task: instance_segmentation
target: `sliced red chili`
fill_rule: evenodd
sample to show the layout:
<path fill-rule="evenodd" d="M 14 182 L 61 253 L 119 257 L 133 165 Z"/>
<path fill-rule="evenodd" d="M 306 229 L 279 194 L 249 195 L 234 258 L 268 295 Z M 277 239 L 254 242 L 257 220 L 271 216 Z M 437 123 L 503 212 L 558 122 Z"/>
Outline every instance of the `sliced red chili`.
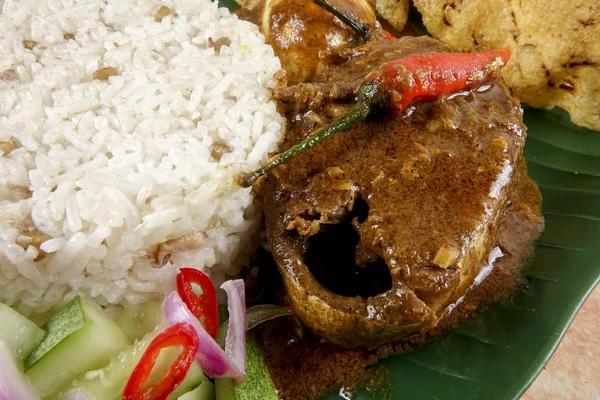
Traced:
<path fill-rule="evenodd" d="M 218 314 L 215 288 L 209 277 L 201 271 L 193 268 L 181 268 L 177 276 L 177 292 L 192 313 L 203 325 L 206 331 L 214 338 L 216 338 L 219 324 L 218 321 Z M 197 295 L 194 291 L 192 284 L 196 283 L 202 290 L 202 295 Z"/>
<path fill-rule="evenodd" d="M 383 34 L 384 34 L 386 40 L 395 40 L 396 38 L 392 35 L 391 34 L 391 33 L 385 30 L 383 30 Z"/>
<path fill-rule="evenodd" d="M 182 383 L 193 362 L 199 346 L 199 339 L 193 327 L 187 323 L 182 322 L 171 326 L 157 335 L 148 347 L 133 371 L 125 388 L 122 400 L 164 400 Z M 170 347 L 182 347 L 182 352 L 173 363 L 165 375 L 159 382 L 146 386 L 147 381 L 161 351 Z"/>

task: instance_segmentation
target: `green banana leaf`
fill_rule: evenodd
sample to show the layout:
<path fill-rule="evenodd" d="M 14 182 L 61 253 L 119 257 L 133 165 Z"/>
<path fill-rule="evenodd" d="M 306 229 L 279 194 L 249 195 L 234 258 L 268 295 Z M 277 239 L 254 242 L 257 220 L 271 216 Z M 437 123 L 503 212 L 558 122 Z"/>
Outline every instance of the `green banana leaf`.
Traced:
<path fill-rule="evenodd" d="M 572 125 L 565 111 L 525 109 L 525 122 L 528 128 L 528 138 L 524 153 L 527 159 L 530 175 L 539 185 L 542 191 L 546 229 L 538 241 L 535 256 L 525 271 L 529 284 L 528 290 L 517 294 L 510 303 L 492 306 L 469 323 L 458 328 L 442 339 L 409 353 L 390 357 L 382 363 L 388 368 L 392 383 L 392 399 L 487 400 L 503 400 L 518 399 L 539 373 L 553 353 L 583 302 L 600 280 L 600 139 L 600 134 Z M 364 391 L 355 396 L 353 400 L 376 400 Z M 339 395 L 330 395 L 327 400 L 340 399 Z"/>
<path fill-rule="evenodd" d="M 525 109 L 525 123 L 529 129 L 525 153 L 530 175 L 539 185 L 542 191 L 546 229 L 538 241 L 535 256 L 525 272 L 529 281 L 528 290 L 517 294 L 511 302 L 490 307 L 469 323 L 458 328 L 443 338 L 409 353 L 390 357 L 381 364 L 388 368 L 392 383 L 391 399 L 426 400 L 504 400 L 517 399 L 528 387 L 552 355 L 581 305 L 600 279 L 600 168 L 600 134 L 573 125 L 565 111 Z M 379 400 L 364 391 L 358 391 L 353 400 Z M 233 0 L 221 0 L 222 4 L 232 9 L 236 8 Z M 322 400 L 343 399 L 337 395 L 329 395 Z"/>

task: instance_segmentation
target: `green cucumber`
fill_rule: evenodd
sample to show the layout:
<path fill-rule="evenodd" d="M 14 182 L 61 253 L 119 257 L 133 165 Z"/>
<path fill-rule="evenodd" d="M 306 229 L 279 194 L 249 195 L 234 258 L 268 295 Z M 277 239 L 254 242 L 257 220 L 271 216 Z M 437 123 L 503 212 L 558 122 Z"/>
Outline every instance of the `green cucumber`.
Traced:
<path fill-rule="evenodd" d="M 213 383 L 210 380 L 206 379 L 199 387 L 194 390 L 189 392 L 178 398 L 178 400 L 215 400 L 215 391 Z"/>
<path fill-rule="evenodd" d="M 278 400 L 278 395 L 270 375 L 267 365 L 259 347 L 255 334 L 251 331 L 246 332 L 246 372 L 248 379 L 241 386 L 237 386 L 232 378 L 219 378 L 215 379 L 216 400 L 253 400 L 257 399 L 266 400 Z M 228 322 L 226 321 L 220 325 L 216 340 L 223 348 L 226 337 Z"/>
<path fill-rule="evenodd" d="M 168 396 L 167 400 L 175 400 L 187 393 L 197 388 L 205 383 L 209 381 L 204 374 L 203 370 L 198 364 L 194 362 L 188 372 L 184 380 L 171 395 Z M 170 366 L 171 362 L 167 365 Z"/>
<path fill-rule="evenodd" d="M 152 331 L 157 325 L 163 315 L 162 306 L 162 302 L 157 300 L 152 300 L 136 305 L 129 305 L 123 308 L 119 307 L 114 307 L 122 312 L 115 312 L 116 316 L 112 317 L 124 331 L 128 337 L 137 340 L 143 338 L 147 333 Z"/>
<path fill-rule="evenodd" d="M 0 303 L 0 340 L 4 342 L 13 353 L 19 361 L 38 343 L 44 338 L 44 331 L 34 323 L 17 312 L 5 304 Z"/>
<path fill-rule="evenodd" d="M 202 369 L 195 361 L 190 368 L 183 382 L 168 396 L 167 400 L 175 400 L 186 393 L 197 388 L 207 380 Z M 173 348 L 171 349 L 166 349 L 161 352 L 153 369 L 148 379 L 149 382 L 157 382 L 165 375 L 174 360 L 180 352 L 180 350 Z"/>
<path fill-rule="evenodd" d="M 47 332 L 42 340 L 24 359 L 25 373 L 43 400 L 55 394 L 83 371 L 96 369 L 109 362 L 110 357 L 128 344 L 127 337 L 119 326 L 105 315 L 100 308 L 76 297 L 47 321 L 43 327 Z"/>
<path fill-rule="evenodd" d="M 233 379 L 229 378 L 214 378 L 215 396 L 215 400 L 236 400 L 234 389 L 235 384 Z M 220 324 L 215 341 L 223 348 L 225 348 L 227 332 L 228 330 L 228 314 L 226 306 L 218 306 L 219 320 L 224 320 L 224 322 Z"/>
<path fill-rule="evenodd" d="M 81 378 L 73 382 L 71 389 L 83 389 L 93 396 L 98 400 L 114 400 L 122 397 L 125 386 L 133 370 L 158 332 L 152 332 L 114 356 L 104 368 L 85 373 Z M 188 372 L 184 381 L 167 399 L 174 399 L 197 387 L 207 381 L 201 368 L 195 362 Z M 166 349 L 160 353 L 156 364 L 148 380 L 158 379 L 164 375 L 176 355 L 177 349 Z"/>
<path fill-rule="evenodd" d="M 234 380 L 230 378 L 215 378 L 214 382 L 215 388 L 215 400 L 236 400 L 236 396 L 234 388 L 235 384 Z"/>
<path fill-rule="evenodd" d="M 241 387 L 234 384 L 235 400 L 252 400 L 256 399 L 267 400 L 278 400 L 278 395 L 270 375 L 268 367 L 262 354 L 256 337 L 252 330 L 246 333 L 246 371 L 248 378 Z"/>

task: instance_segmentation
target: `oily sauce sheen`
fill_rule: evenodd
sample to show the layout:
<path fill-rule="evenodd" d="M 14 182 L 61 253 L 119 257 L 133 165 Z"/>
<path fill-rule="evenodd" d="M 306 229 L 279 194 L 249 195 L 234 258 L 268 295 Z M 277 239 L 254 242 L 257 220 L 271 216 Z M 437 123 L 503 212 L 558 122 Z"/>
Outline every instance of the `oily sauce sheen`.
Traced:
<path fill-rule="evenodd" d="M 370 349 L 347 349 L 319 340 L 305 330 L 304 337 L 300 340 L 288 321 L 278 320 L 265 324 L 259 329 L 263 351 L 276 387 L 282 400 L 312 400 L 331 390 L 337 391 L 341 387 L 353 388 L 358 382 L 360 387 L 372 385 L 368 367 L 392 354 L 403 353 L 434 339 L 460 324 L 468 321 L 479 310 L 485 309 L 486 305 L 492 302 L 508 301 L 511 294 L 525 286 L 521 271 L 524 264 L 528 261 L 533 249 L 532 244 L 543 228 L 543 219 L 540 213 L 540 191 L 527 175 L 523 163 L 517 185 L 500 228 L 496 244 L 501 247 L 504 256 L 496 261 L 491 274 L 481 284 L 470 289 L 462 302 L 433 330 L 424 336 L 419 335 Z M 379 380 L 374 389 L 383 397 L 390 383 Z"/>
<path fill-rule="evenodd" d="M 260 4 L 256 14 L 244 16 L 248 19 L 256 21 L 261 27 L 261 31 L 268 39 L 282 63 L 282 69 L 286 71 L 288 84 L 292 84 L 309 81 L 313 77 L 321 73 L 325 66 L 338 60 L 337 54 L 341 47 L 350 44 L 358 44 L 358 40 L 352 30 L 331 14 L 323 12 L 321 8 L 311 1 L 265 1 Z M 365 23 L 375 23 L 375 16 L 370 9 L 370 5 L 364 0 L 357 0 L 352 2 L 333 0 L 333 4 L 342 7 Z"/>
<path fill-rule="evenodd" d="M 499 78 L 492 78 L 487 85 L 433 101 L 415 103 L 399 116 L 375 115 L 313 148 L 272 171 L 265 183 L 264 193 L 267 240 L 279 268 L 292 309 L 309 329 L 324 340 L 348 347 L 371 347 L 432 329 L 437 326 L 449 307 L 464 295 L 492 251 L 510 198 L 514 189 L 526 135 L 520 106 Z M 451 51 L 446 45 L 427 37 L 405 37 L 392 41 L 376 41 L 352 49 L 353 54 L 344 63 L 328 67 L 315 82 L 276 92 L 288 119 L 288 126 L 282 146 L 283 150 L 312 134 L 314 130 L 329 123 L 351 106 L 355 97 L 346 98 L 346 93 L 353 93 L 369 73 L 384 63 L 416 54 Z M 353 281 L 370 287 L 365 291 L 352 291 Z M 315 93 L 322 93 L 313 97 L 320 100 L 305 102 Z M 381 285 L 371 285 L 374 279 Z"/>
<path fill-rule="evenodd" d="M 368 366 L 392 354 L 406 352 L 430 340 L 471 317 L 476 310 L 493 301 L 505 300 L 523 283 L 520 270 L 531 254 L 532 244 L 543 228 L 539 189 L 528 177 L 522 152 L 526 137 L 521 108 L 499 77 L 491 80 L 485 87 L 410 106 L 401 116 L 375 115 L 273 170 L 264 182 L 263 193 L 267 238 L 276 265 L 266 289 L 276 291 L 279 302 L 289 304 L 298 317 L 262 324 L 259 339 L 281 399 L 314 399 L 330 390 L 364 383 Z M 305 83 L 275 90 L 274 95 L 289 124 L 279 150 L 284 151 L 340 116 L 352 106 L 359 86 L 371 71 L 386 62 L 415 54 L 452 51 L 449 47 L 429 37 L 405 37 L 391 41 L 375 40 L 363 45 L 353 42 L 349 31 L 335 20 L 320 26 L 321 19 L 310 20 L 312 3 L 298 1 L 287 10 L 279 10 L 273 9 L 259 11 L 259 25 L 281 59 L 290 84 Z M 309 44 L 331 28 L 346 42 L 346 48 L 329 47 L 318 53 Z M 504 252 L 490 275 L 479 286 L 472 283 L 496 245 Z M 311 23 L 311 30 L 299 25 Z"/>

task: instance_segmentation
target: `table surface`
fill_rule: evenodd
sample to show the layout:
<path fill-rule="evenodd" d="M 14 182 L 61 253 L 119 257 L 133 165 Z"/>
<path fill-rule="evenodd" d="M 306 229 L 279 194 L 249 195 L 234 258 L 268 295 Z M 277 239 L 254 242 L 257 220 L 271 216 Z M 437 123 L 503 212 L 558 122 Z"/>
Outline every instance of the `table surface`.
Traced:
<path fill-rule="evenodd" d="M 521 398 L 521 400 L 600 400 L 600 323 L 600 284 L 590 295 L 577 315 L 558 348 L 546 366 L 528 390 Z"/>

